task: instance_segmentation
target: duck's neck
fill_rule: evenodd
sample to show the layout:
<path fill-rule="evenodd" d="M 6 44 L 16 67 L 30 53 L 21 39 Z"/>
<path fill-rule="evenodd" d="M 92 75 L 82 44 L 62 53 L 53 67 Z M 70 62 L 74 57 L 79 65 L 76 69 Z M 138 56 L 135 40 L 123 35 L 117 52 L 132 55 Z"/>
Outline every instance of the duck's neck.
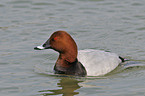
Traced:
<path fill-rule="evenodd" d="M 77 53 L 75 52 L 76 53 L 72 52 L 69 52 L 65 53 L 61 53 L 59 56 L 59 58 L 61 58 L 71 63 L 75 61 L 77 57 Z M 73 54 L 72 55 L 72 53 L 73 53 Z"/>
<path fill-rule="evenodd" d="M 57 59 L 56 65 L 63 67 L 70 67 L 72 63 L 76 61 L 77 57 L 77 53 L 73 54 L 72 53 L 74 52 L 68 52 L 66 53 L 60 53 L 59 56 L 58 61 Z"/>

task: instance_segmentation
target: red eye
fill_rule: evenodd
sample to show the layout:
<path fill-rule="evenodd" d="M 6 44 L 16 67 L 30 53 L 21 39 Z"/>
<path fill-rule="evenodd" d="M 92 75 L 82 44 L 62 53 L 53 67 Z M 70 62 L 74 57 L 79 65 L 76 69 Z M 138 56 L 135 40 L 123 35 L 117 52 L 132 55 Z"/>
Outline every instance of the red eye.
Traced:
<path fill-rule="evenodd" d="M 57 40 L 57 37 L 54 37 L 54 40 Z"/>

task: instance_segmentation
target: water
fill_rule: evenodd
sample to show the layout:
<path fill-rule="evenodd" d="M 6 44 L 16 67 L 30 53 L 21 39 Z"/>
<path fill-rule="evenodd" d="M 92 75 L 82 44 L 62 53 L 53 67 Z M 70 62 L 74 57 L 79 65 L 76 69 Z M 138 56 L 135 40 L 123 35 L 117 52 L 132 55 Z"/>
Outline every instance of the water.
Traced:
<path fill-rule="evenodd" d="M 53 75 L 53 67 L 58 55 L 57 53 L 51 50 L 39 51 L 34 51 L 33 48 L 38 45 L 40 45 L 47 40 L 50 35 L 53 32 L 57 30 L 64 30 L 69 32 L 78 44 L 79 49 L 88 49 L 88 48 L 111 51 L 120 55 L 132 61 L 133 62 L 140 62 L 136 64 L 145 64 L 145 50 L 144 46 L 145 38 L 145 0 L 68 0 L 1 0 L 0 5 L 0 73 L 0 92 L 1 96 L 49 96 L 47 95 L 72 96 L 76 95 L 79 96 L 136 96 L 144 96 L 145 94 L 144 82 L 145 78 L 145 67 L 135 67 L 129 68 L 119 71 L 121 69 L 119 67 L 108 75 L 99 77 L 88 77 L 84 78 L 76 77 L 69 77 L 57 75 Z"/>

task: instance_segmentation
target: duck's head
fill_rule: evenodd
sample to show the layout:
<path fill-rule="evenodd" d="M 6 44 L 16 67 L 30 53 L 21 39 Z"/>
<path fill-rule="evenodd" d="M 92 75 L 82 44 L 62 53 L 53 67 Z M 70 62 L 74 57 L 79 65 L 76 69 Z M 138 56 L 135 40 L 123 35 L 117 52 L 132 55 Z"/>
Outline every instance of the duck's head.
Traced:
<path fill-rule="evenodd" d="M 58 52 L 60 53 L 61 57 L 69 61 L 69 62 L 73 62 L 77 57 L 77 46 L 74 40 L 73 39 L 67 32 L 63 31 L 57 31 L 53 33 L 50 37 L 43 45 L 35 47 L 34 49 L 37 50 L 49 49 L 53 49 Z"/>

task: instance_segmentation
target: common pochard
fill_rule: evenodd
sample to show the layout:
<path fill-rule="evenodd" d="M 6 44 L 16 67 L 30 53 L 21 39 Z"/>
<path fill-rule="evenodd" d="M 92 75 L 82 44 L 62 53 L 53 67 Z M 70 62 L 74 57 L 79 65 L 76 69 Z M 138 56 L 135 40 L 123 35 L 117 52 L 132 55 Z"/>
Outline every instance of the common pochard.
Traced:
<path fill-rule="evenodd" d="M 63 31 L 55 31 L 50 37 L 43 45 L 35 47 L 34 49 L 38 50 L 49 49 L 53 49 L 58 52 L 59 52 L 59 56 L 55 64 L 54 68 L 55 74 L 62 74 L 80 76 L 97 76 L 104 75 L 110 72 L 116 68 L 121 62 L 124 62 L 124 59 L 116 54 L 115 53 L 111 53 L 103 51 L 91 49 L 87 49 L 78 51 L 77 46 L 74 40 L 67 32 Z"/>

